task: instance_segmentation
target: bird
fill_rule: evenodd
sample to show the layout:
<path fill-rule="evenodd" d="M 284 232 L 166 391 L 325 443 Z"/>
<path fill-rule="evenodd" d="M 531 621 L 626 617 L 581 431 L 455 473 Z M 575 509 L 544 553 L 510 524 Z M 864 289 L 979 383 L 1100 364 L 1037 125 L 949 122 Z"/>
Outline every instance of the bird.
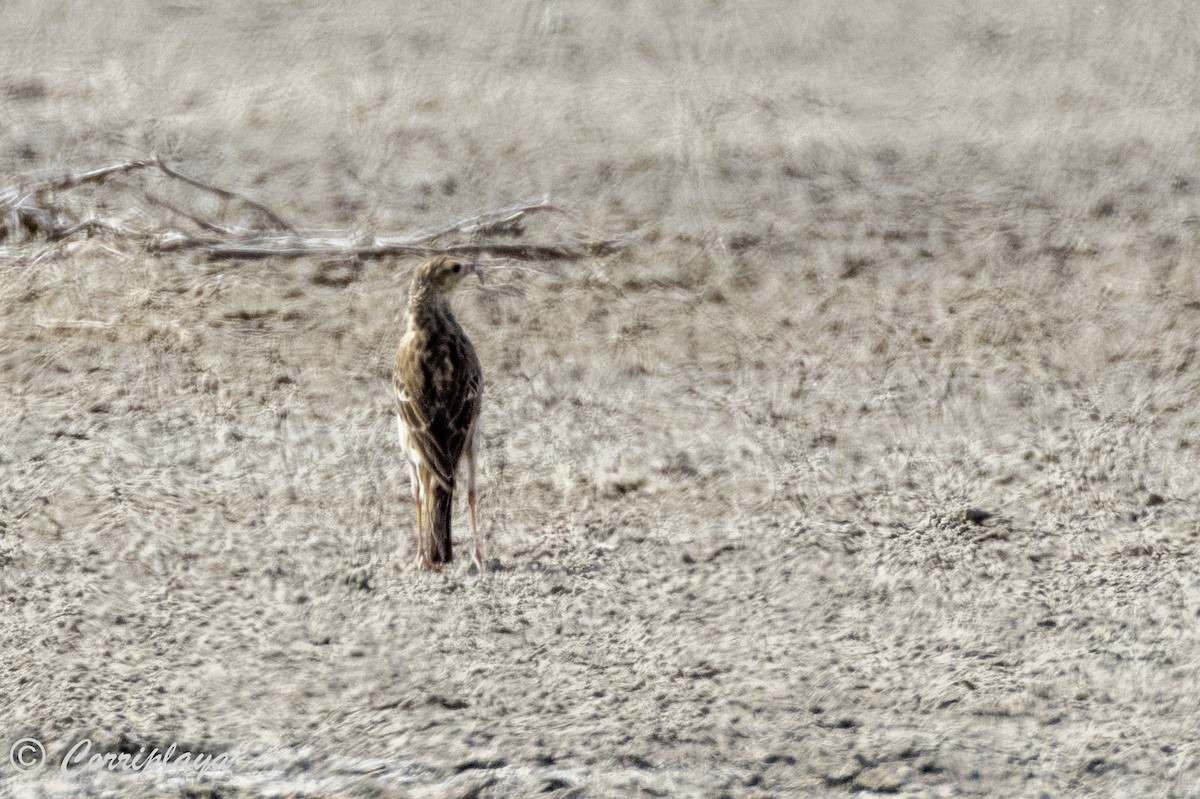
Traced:
<path fill-rule="evenodd" d="M 443 255 L 430 257 L 415 267 L 409 292 L 406 329 L 396 352 L 393 375 L 400 442 L 407 462 L 416 514 L 416 565 L 419 570 L 437 570 L 452 560 L 451 511 L 458 467 L 464 465 L 472 531 L 472 560 L 481 574 L 485 567 L 476 518 L 476 459 L 483 388 L 482 367 L 472 343 L 450 309 L 449 296 L 468 274 L 474 274 L 482 284 L 485 278 L 480 263 Z"/>

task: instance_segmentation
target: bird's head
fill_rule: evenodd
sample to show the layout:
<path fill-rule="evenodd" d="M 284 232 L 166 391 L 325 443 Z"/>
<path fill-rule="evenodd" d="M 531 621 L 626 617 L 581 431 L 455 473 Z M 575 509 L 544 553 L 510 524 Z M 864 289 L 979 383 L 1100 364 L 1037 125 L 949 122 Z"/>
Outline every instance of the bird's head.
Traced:
<path fill-rule="evenodd" d="M 415 269 L 413 281 L 414 288 L 420 288 L 446 294 L 456 288 L 465 276 L 473 273 L 482 284 L 484 278 L 483 271 L 477 261 L 468 261 L 452 256 L 433 256 L 423 262 Z"/>

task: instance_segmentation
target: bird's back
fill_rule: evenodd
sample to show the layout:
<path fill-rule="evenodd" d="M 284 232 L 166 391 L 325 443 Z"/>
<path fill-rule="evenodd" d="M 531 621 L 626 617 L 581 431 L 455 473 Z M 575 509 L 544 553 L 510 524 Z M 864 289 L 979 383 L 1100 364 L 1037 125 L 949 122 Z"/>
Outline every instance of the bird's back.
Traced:
<path fill-rule="evenodd" d="M 473 346 L 454 317 L 447 310 L 442 312 L 416 313 L 410 314 L 409 327 L 398 349 L 394 369 L 394 384 L 400 416 L 408 434 L 408 446 L 415 448 L 420 460 L 438 481 L 448 488 L 454 485 L 454 473 L 480 411 L 482 392 L 482 370 Z"/>

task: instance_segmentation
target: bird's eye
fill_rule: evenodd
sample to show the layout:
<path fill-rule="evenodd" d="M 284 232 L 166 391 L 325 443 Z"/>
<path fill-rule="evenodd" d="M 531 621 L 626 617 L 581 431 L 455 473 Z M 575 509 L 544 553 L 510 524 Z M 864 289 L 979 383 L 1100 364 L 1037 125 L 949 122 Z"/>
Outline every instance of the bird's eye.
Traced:
<path fill-rule="evenodd" d="M 457 273 L 461 272 L 461 264 L 455 264 L 452 268 L 452 272 Z"/>

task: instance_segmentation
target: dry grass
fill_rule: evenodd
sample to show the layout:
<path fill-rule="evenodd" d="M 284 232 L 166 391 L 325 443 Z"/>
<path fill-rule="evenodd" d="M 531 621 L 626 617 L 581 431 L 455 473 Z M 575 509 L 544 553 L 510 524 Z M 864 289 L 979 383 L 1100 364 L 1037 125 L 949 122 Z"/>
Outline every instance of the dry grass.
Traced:
<path fill-rule="evenodd" d="M 1198 795 L 1200 776 L 1193 731 L 1197 702 L 1198 385 L 1200 171 L 1192 9 L 1105 5 L 861 3 L 593 7 L 583 3 L 478 3 L 451 15 L 443 6 L 201 6 L 9 4 L 0 36 L 3 174 L 61 171 L 156 151 L 214 184 L 238 188 L 290 219 L 371 232 L 429 229 L 447 220 L 549 194 L 590 234 L 628 236 L 632 250 L 588 263 L 496 270 L 496 281 L 457 300 L 488 377 L 481 502 L 495 573 L 483 582 L 461 567 L 433 579 L 408 573 L 410 513 L 385 382 L 402 310 L 405 265 L 130 257 L 96 240 L 0 249 L 0 460 L 1 744 L 29 733 L 61 747 L 86 733 L 105 743 L 188 741 L 239 756 L 223 795 L 284 791 L 348 794 L 609 795 L 783 795 L 902 789 L 914 795 Z M 121 774 L 94 781 L 127 793 L 154 789 Z M 92 778 L 49 785 L 57 793 L 88 789 Z"/>

